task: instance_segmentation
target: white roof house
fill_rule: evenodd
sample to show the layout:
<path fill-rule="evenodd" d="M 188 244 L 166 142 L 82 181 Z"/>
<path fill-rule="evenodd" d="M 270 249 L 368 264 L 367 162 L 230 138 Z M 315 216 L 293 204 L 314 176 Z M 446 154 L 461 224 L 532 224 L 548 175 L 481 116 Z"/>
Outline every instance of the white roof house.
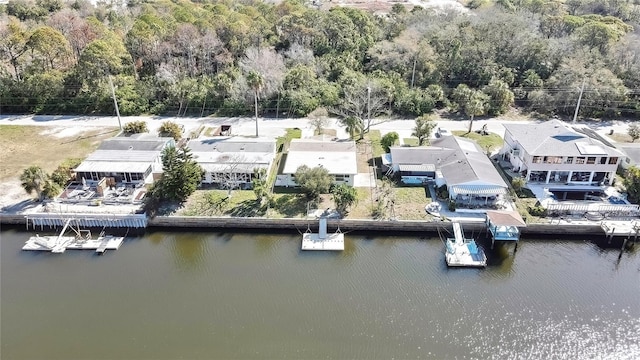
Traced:
<path fill-rule="evenodd" d="M 89 155 L 74 171 L 78 180 L 83 179 L 89 182 L 96 182 L 104 178 L 110 177 L 115 178 L 116 182 L 133 183 L 149 183 L 153 181 L 152 173 L 158 173 L 162 171 L 161 158 L 164 148 L 175 145 L 175 141 L 170 137 L 161 138 L 148 134 L 136 134 L 129 137 L 117 137 L 105 140 L 99 145 L 98 149 Z"/>
<path fill-rule="evenodd" d="M 321 166 L 334 176 L 335 183 L 345 183 L 352 186 L 356 173 L 357 175 L 356 146 L 355 141 L 330 141 L 307 139 L 293 139 L 290 144 L 282 173 L 278 175 L 276 182 L 276 186 L 296 186 L 295 182 L 294 175 L 298 168 L 304 165 L 310 168 Z"/>
<path fill-rule="evenodd" d="M 265 169 L 268 173 L 275 159 L 275 140 L 263 138 L 219 137 L 198 139 L 189 141 L 187 145 L 195 159 L 205 172 L 203 183 L 225 185 L 221 183 L 232 181 L 236 185 L 250 183 L 255 169 Z"/>

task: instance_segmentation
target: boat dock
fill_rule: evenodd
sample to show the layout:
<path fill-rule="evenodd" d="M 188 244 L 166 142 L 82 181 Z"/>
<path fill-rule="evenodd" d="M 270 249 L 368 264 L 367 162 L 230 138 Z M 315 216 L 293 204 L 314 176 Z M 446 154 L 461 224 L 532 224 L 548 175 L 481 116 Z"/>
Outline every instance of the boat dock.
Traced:
<path fill-rule="evenodd" d="M 44 236 L 35 235 L 30 237 L 22 248 L 22 250 L 33 251 L 43 251 L 55 253 L 63 253 L 67 250 L 95 250 L 95 252 L 101 254 L 108 250 L 115 250 L 119 248 L 124 241 L 124 237 L 107 235 L 100 234 L 99 238 L 93 239 L 89 230 L 81 230 L 71 225 L 72 219 L 67 219 L 64 223 L 63 229 L 58 235 Z M 64 235 L 69 228 L 76 234 L 72 236 Z"/>
<path fill-rule="evenodd" d="M 313 233 L 308 231 L 303 234 L 301 249 L 305 250 L 344 251 L 344 234 L 338 230 L 332 234 L 327 234 L 327 218 L 320 218 L 319 223 L 319 233 Z"/>
<path fill-rule="evenodd" d="M 517 251 L 517 247 L 520 236 L 520 227 L 526 227 L 526 224 L 520 215 L 517 211 L 492 211 L 490 210 L 486 212 L 486 224 L 487 230 L 491 235 L 491 241 L 492 239 L 491 248 L 493 249 L 495 241 L 515 242 L 514 252 Z"/>
<path fill-rule="evenodd" d="M 445 242 L 446 249 L 445 252 L 445 259 L 449 267 L 485 267 L 487 260 L 486 256 L 482 248 L 477 245 L 474 239 L 468 239 L 464 237 L 464 235 L 461 224 L 454 221 L 453 226 L 454 238 L 447 238 Z"/>

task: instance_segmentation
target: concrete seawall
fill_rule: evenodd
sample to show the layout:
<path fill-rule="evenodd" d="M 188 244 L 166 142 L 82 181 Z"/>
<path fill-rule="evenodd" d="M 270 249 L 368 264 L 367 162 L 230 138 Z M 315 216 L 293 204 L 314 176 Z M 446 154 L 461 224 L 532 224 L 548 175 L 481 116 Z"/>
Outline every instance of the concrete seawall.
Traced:
<path fill-rule="evenodd" d="M 312 230 L 317 230 L 317 220 L 310 220 L 295 218 L 277 219 L 230 217 L 195 217 L 160 216 L 148 219 L 147 228 L 162 228 L 172 230 L 192 228 L 208 229 L 261 230 L 305 231 L 308 227 Z M 438 230 L 446 230 L 451 231 L 451 222 L 432 222 L 407 220 L 395 221 L 359 220 L 345 219 L 339 220 L 331 218 L 328 222 L 328 231 L 334 231 L 339 227 L 341 231 L 376 232 L 386 232 L 391 233 L 411 232 L 430 233 L 437 234 Z M 521 230 L 522 235 L 534 237 L 540 235 L 548 236 L 559 235 L 587 235 L 596 236 L 605 235 L 598 222 L 591 224 L 530 224 Z M 11 215 L 1 214 L 0 219 L 0 225 L 21 225 L 26 227 L 26 220 L 24 215 Z M 463 222 L 465 230 L 478 232 L 486 230 L 483 222 Z"/>

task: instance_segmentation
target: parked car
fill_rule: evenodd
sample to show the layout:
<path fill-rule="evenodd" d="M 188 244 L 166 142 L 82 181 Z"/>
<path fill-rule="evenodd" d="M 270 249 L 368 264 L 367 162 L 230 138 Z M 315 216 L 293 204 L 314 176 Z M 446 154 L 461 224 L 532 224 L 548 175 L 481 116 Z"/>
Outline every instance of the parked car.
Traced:
<path fill-rule="evenodd" d="M 450 136 L 452 135 L 450 131 L 446 129 L 440 128 L 438 128 L 436 132 L 436 137 Z"/>

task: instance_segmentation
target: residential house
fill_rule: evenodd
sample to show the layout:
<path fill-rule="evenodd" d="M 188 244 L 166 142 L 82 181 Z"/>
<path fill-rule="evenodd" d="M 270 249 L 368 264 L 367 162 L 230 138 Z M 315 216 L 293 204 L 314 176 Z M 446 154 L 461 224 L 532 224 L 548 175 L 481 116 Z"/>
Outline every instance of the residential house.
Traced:
<path fill-rule="evenodd" d="M 592 130 L 587 128 L 569 126 L 558 120 L 552 120 L 547 122 L 530 124 L 508 123 L 504 124 L 505 130 L 505 143 L 500 152 L 504 159 L 510 161 L 514 171 L 522 173 L 527 182 L 532 183 L 563 185 L 576 185 L 591 186 L 603 184 L 611 185 L 617 168 L 626 156 L 605 139 Z"/>
<path fill-rule="evenodd" d="M 620 163 L 620 167 L 625 170 L 632 166 L 639 167 L 640 165 L 640 143 L 617 143 L 616 147 L 625 154 L 625 158 Z"/>
<path fill-rule="evenodd" d="M 94 185 L 104 178 L 111 179 L 116 183 L 130 184 L 153 183 L 155 174 L 162 174 L 162 164 L 161 159 L 164 148 L 175 145 L 173 138 L 166 137 L 160 138 L 147 133 L 132 135 L 128 137 L 115 137 L 104 141 L 99 145 L 98 149 L 89 155 L 74 171 L 77 181 L 81 180 L 89 185 Z"/>
<path fill-rule="evenodd" d="M 214 137 L 216 138 L 195 139 L 188 142 L 187 146 L 191 151 L 196 162 L 202 167 L 205 172 L 202 183 L 219 185 L 224 188 L 249 187 L 254 177 L 254 170 L 264 169 L 268 174 L 275 159 L 276 151 L 276 140 L 261 138 L 225 137 Z"/>
<path fill-rule="evenodd" d="M 495 200 L 507 192 L 508 187 L 490 160 L 479 146 L 473 141 L 453 136 L 446 136 L 432 141 L 431 145 L 427 147 L 392 147 L 390 153 L 390 169 L 399 174 L 402 182 L 406 184 L 419 184 L 428 182 L 433 180 L 438 185 L 446 184 L 450 198 L 462 202 L 476 198 Z"/>
<path fill-rule="evenodd" d="M 354 180 L 357 173 L 356 150 L 356 145 L 354 141 L 331 141 L 308 139 L 293 139 L 290 144 L 282 172 L 277 177 L 276 182 L 276 186 L 296 186 L 295 177 L 295 173 L 299 167 L 305 165 L 311 168 L 319 166 L 325 168 L 334 179 L 334 184 L 347 184 L 354 187 Z"/>

